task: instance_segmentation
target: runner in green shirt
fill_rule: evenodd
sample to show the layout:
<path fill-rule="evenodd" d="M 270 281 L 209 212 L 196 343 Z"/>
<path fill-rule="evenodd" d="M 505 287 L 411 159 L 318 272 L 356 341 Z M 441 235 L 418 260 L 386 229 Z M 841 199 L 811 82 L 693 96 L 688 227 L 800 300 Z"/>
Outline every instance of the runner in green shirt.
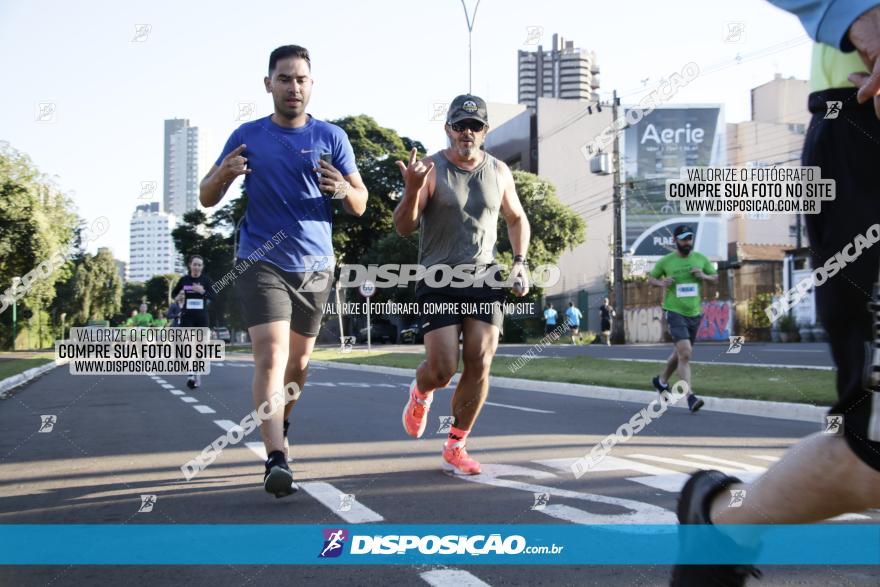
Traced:
<path fill-rule="evenodd" d="M 668 380 L 677 369 L 678 377 L 688 385 L 688 406 L 692 413 L 702 408 L 704 402 L 692 393 L 690 363 L 694 344 L 701 320 L 701 287 L 703 281 L 717 282 L 717 272 L 708 258 L 700 253 L 692 251 L 694 235 L 692 228 L 687 225 L 679 225 L 674 231 L 676 250 L 661 258 L 647 277 L 650 284 L 667 289 L 662 306 L 664 310 L 668 329 L 674 344 L 674 349 L 668 360 L 664 373 L 653 378 L 652 383 L 661 395 L 670 391 Z"/>

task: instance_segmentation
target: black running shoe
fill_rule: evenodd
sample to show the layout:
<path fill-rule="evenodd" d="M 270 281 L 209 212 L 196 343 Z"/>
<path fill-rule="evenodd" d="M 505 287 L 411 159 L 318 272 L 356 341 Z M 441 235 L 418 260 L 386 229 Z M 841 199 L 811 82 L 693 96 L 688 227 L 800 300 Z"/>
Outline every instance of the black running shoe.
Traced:
<path fill-rule="evenodd" d="M 296 492 L 298 488 L 294 482 L 292 473 L 286 462 L 283 452 L 279 451 L 274 451 L 269 457 L 265 465 L 264 484 L 264 488 L 268 493 L 273 494 L 277 498 L 285 497 Z"/>
<path fill-rule="evenodd" d="M 704 470 L 693 474 L 683 487 L 678 503 L 677 516 L 680 524 L 704 524 L 711 525 L 710 514 L 711 502 L 720 492 L 724 491 L 733 484 L 742 482 L 738 479 L 715 470 Z M 674 567 L 670 586 L 675 587 L 701 587 L 708 586 L 731 587 L 743 587 L 749 577 L 761 578 L 761 572 L 755 567 L 749 564 L 727 565 L 690 565 L 678 564 Z M 698 552 L 705 550 L 705 544 L 688 543 L 683 535 L 679 535 L 681 555 Z M 747 555 L 756 555 L 756 549 L 749 550 L 726 537 L 719 535 L 719 539 L 732 552 L 740 551 Z"/>
<path fill-rule="evenodd" d="M 665 385 L 660 383 L 659 375 L 652 378 L 652 383 L 655 389 L 662 395 L 667 393 L 671 390 L 668 382 Z"/>
<path fill-rule="evenodd" d="M 192 390 L 196 388 L 196 383 L 194 378 L 192 377 L 191 377 L 187 379 L 187 383 L 186 384 L 188 388 Z"/>
<path fill-rule="evenodd" d="M 696 413 L 704 404 L 703 400 L 693 394 L 689 394 L 687 400 L 689 409 L 692 413 Z"/>

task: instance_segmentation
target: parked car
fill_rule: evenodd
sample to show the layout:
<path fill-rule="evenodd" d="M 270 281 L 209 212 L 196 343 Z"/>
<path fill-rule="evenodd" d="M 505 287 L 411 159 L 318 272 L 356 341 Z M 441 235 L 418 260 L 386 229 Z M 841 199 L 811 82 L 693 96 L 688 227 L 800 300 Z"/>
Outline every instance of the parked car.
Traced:
<path fill-rule="evenodd" d="M 397 341 L 397 328 L 386 319 L 378 318 L 371 321 L 370 334 L 371 343 L 393 343 Z M 367 329 L 366 327 L 359 330 L 356 336 L 357 343 L 367 343 Z"/>
<path fill-rule="evenodd" d="M 417 322 L 404 329 L 402 329 L 400 333 L 401 343 L 408 344 L 422 344 L 424 340 L 424 336 L 421 327 Z"/>
<path fill-rule="evenodd" d="M 219 340 L 223 341 L 228 344 L 231 343 L 231 334 L 228 328 L 224 327 L 216 327 L 211 330 L 212 339 Z"/>

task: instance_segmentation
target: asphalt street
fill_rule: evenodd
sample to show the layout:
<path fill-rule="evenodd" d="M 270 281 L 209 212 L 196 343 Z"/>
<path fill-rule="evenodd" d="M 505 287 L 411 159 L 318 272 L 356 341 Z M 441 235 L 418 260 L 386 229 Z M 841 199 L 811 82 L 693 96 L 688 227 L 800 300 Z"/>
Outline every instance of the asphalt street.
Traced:
<path fill-rule="evenodd" d="M 676 405 L 627 442 L 618 444 L 597 468 L 575 481 L 567 467 L 644 406 L 520 389 L 493 388 L 469 444 L 470 453 L 484 464 L 481 476 L 455 479 L 440 472 L 441 418 L 449 415 L 450 389 L 438 392 L 425 436 L 418 441 L 405 436 L 399 420 L 410 378 L 323 365 L 314 367 L 293 417 L 291 437 L 294 475 L 302 490 L 280 501 L 261 490 L 263 449 L 256 431 L 239 445 L 226 448 L 211 466 L 187 483 L 179 468 L 251 411 L 250 387 L 253 365 L 246 357 L 235 357 L 214 365 L 201 390 L 189 391 L 182 376 L 72 376 L 61 366 L 20 389 L 0 405 L 0 523 L 107 524 L 490 524 L 673 524 L 677 492 L 690 470 L 716 467 L 748 479 L 760 473 L 800 438 L 818 430 L 811 423 L 710 412 L 692 414 Z M 336 566 L 229 565 L 219 566 L 0 566 L 0 585 L 249 585 L 668 585 L 668 566 Z M 817 565 L 806 567 L 764 567 L 763 585 L 878 585 L 880 568 Z M 847 516 L 854 523 L 880 523 L 880 511 Z M 44 414 L 56 416 L 51 432 L 39 432 Z M 549 493 L 547 506 L 535 510 L 535 493 Z M 140 511 L 144 495 L 156 496 L 152 511 Z M 354 496 L 344 507 L 342 495 Z"/>

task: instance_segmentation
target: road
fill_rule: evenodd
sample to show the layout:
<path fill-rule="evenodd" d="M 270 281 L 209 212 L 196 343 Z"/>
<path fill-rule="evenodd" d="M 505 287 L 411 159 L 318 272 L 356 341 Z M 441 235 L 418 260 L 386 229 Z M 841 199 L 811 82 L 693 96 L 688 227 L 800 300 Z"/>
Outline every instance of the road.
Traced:
<path fill-rule="evenodd" d="M 62 366 L 22 388 L 0 407 L 0 523 L 113 524 L 320 524 L 361 523 L 536 524 L 673 523 L 676 494 L 687 471 L 717 465 L 745 477 L 757 475 L 798 439 L 817 430 L 811 423 L 707 412 L 694 415 L 675 406 L 626 443 L 618 444 L 598 468 L 576 481 L 566 470 L 572 459 L 582 456 L 643 406 L 518 389 L 493 388 L 468 448 L 483 464 L 484 474 L 464 480 L 440 473 L 440 417 L 448 415 L 449 390 L 439 392 L 424 439 L 406 438 L 399 423 L 408 377 L 359 371 L 337 366 L 315 366 L 293 418 L 291 438 L 295 477 L 303 489 L 292 497 L 278 501 L 262 491 L 262 449 L 256 433 L 237 446 L 227 448 L 211 466 L 187 484 L 179 468 L 251 410 L 249 389 L 253 366 L 246 357 L 236 357 L 214 366 L 202 389 L 190 393 L 181 376 L 70 376 Z M 290 584 L 305 585 L 667 585 L 668 566 L 639 566 L 333 566 L 220 565 L 214 566 L 0 566 L 0 585 L 206 585 Z M 880 570 L 871 567 L 817 565 L 808 567 L 765 567 L 763 585 L 878 585 Z M 535 492 L 549 492 L 551 509 L 533 510 Z M 56 415 L 53 431 L 39 434 L 41 415 Z M 157 496 L 152 512 L 139 512 L 142 494 Z M 339 495 L 355 495 L 351 511 L 339 511 Z M 880 513 L 870 512 L 854 517 L 855 521 L 880 523 Z"/>

